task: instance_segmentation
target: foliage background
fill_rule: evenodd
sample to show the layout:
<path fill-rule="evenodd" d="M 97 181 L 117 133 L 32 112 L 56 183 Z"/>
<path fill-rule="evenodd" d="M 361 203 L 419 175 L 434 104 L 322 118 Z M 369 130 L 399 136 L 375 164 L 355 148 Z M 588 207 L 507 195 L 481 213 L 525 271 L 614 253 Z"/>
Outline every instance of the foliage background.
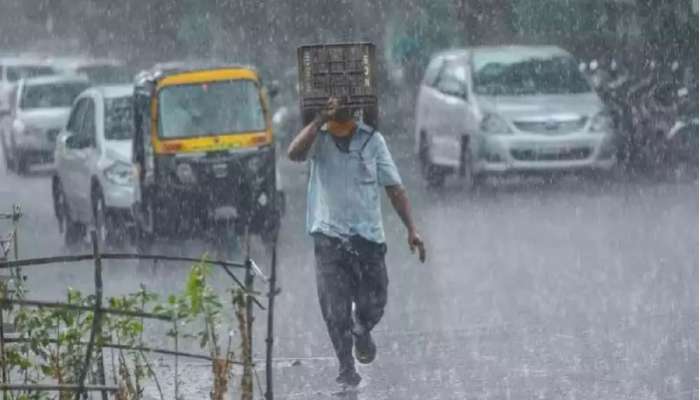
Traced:
<path fill-rule="evenodd" d="M 382 64 L 389 69 L 397 65 L 407 66 L 409 74 L 418 75 L 432 52 L 445 47 L 475 44 L 510 43 L 544 43 L 561 45 L 580 57 L 598 57 L 615 53 L 634 59 L 668 57 L 682 57 L 697 61 L 698 37 L 697 0 L 329 0 L 0 0 L 0 49 L 18 49 L 57 53 L 84 53 L 101 56 L 117 56 L 143 67 L 164 60 L 209 57 L 226 61 L 249 62 L 261 66 L 271 74 L 281 74 L 295 65 L 295 48 L 301 44 L 362 40 L 370 40 L 380 45 L 383 52 Z"/>

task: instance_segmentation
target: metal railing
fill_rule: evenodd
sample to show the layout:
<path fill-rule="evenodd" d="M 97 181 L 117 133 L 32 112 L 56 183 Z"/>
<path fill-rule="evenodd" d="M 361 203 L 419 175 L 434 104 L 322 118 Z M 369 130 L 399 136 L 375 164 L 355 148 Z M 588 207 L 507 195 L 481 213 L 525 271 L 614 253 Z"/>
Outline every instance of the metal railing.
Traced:
<path fill-rule="evenodd" d="M 254 370 L 252 354 L 253 339 L 252 324 L 254 320 L 254 306 L 261 310 L 267 309 L 256 297 L 254 285 L 256 276 L 268 285 L 266 355 L 265 375 L 266 379 L 265 400 L 273 400 L 273 381 L 272 360 L 274 321 L 274 298 L 280 292 L 276 287 L 276 236 L 273 241 L 271 271 L 269 279 L 248 255 L 243 263 L 215 260 L 204 260 L 192 258 L 161 255 L 146 255 L 126 253 L 101 253 L 96 232 L 91 231 L 92 253 L 88 254 L 27 259 L 18 259 L 17 227 L 20 216 L 19 207 L 15 207 L 12 214 L 0 214 L 0 216 L 13 221 L 12 233 L 1 243 L 3 251 L 0 258 L 0 270 L 14 270 L 14 276 L 21 276 L 20 268 L 46 265 L 60 263 L 92 260 L 94 269 L 94 305 L 88 306 L 59 302 L 53 302 L 7 297 L 5 292 L 0 299 L 0 362 L 2 366 L 2 380 L 0 390 L 5 394 L 9 391 L 48 391 L 75 392 L 76 400 L 88 392 L 101 392 L 103 400 L 107 398 L 107 394 L 116 392 L 119 387 L 105 384 L 105 378 L 102 348 L 118 348 L 175 356 L 175 390 L 177 399 L 178 383 L 178 357 L 212 360 L 209 355 L 182 352 L 177 349 L 173 350 L 141 346 L 131 346 L 109 343 L 101 343 L 96 351 L 96 337 L 102 337 L 102 319 L 105 314 L 119 315 L 174 322 L 170 315 L 122 310 L 103 307 L 103 282 L 102 278 L 103 260 L 150 260 L 156 263 L 160 261 L 204 263 L 220 267 L 245 295 L 246 343 L 248 350 L 243 352 L 243 361 L 234 363 L 243 366 L 243 378 L 248 377 L 251 383 Z M 2 316 L 4 308 L 12 305 L 29 307 L 73 309 L 92 312 L 93 316 L 88 342 L 81 342 L 86 348 L 78 381 L 74 384 L 32 384 L 25 382 L 21 384 L 11 383 L 7 375 L 4 357 L 6 343 L 16 343 L 23 340 L 16 338 L 6 338 L 2 328 Z M 86 384 L 86 379 L 94 357 L 98 357 L 97 383 L 90 385 Z M 232 269 L 244 269 L 243 282 L 233 273 Z M 14 248 L 14 260 L 10 261 L 6 257 L 9 252 L 6 248 Z M 248 396 L 243 398 L 252 399 L 252 391 Z"/>

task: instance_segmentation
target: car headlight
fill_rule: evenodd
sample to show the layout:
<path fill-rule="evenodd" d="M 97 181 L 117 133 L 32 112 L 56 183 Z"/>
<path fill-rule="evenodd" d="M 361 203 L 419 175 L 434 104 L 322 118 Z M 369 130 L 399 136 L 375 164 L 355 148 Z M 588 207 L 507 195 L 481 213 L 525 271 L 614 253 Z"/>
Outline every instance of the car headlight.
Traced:
<path fill-rule="evenodd" d="M 607 112 L 603 111 L 597 114 L 592 118 L 589 131 L 594 132 L 607 132 L 611 131 L 613 126 L 613 122 L 611 116 Z"/>
<path fill-rule="evenodd" d="M 23 121 L 19 119 L 15 119 L 12 123 L 12 129 L 17 132 L 20 133 L 24 131 L 25 129 L 25 125 Z"/>
<path fill-rule="evenodd" d="M 495 114 L 486 114 L 481 121 L 480 128 L 483 133 L 490 134 L 512 134 L 512 131 L 509 125 L 505 119 Z"/>
<path fill-rule="evenodd" d="M 19 119 L 14 119 L 12 126 L 14 131 L 20 134 L 29 135 L 37 135 L 41 133 L 41 131 L 39 128 L 29 125 L 28 125 Z"/>
<path fill-rule="evenodd" d="M 193 169 L 191 165 L 187 163 L 179 163 L 176 168 L 176 175 L 182 184 L 192 184 L 196 182 L 196 177 Z"/>
<path fill-rule="evenodd" d="M 124 186 L 128 186 L 132 184 L 133 180 L 133 171 L 130 165 L 126 163 L 122 162 L 116 162 L 104 170 L 104 177 L 110 182 L 114 184 Z"/>

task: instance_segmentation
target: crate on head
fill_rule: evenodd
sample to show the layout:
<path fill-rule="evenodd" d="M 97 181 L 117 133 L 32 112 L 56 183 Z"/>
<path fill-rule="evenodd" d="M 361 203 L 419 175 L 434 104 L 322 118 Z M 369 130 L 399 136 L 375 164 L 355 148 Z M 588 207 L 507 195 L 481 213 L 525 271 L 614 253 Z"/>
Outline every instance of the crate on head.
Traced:
<path fill-rule="evenodd" d="M 371 43 L 357 43 L 327 44 L 300 46 L 297 51 L 298 61 L 300 104 L 301 113 L 305 125 L 309 123 L 326 104 L 329 97 L 337 97 L 342 99 L 347 106 L 351 108 L 356 119 L 372 126 L 377 126 L 378 112 L 378 104 L 376 84 L 376 67 L 375 46 Z"/>

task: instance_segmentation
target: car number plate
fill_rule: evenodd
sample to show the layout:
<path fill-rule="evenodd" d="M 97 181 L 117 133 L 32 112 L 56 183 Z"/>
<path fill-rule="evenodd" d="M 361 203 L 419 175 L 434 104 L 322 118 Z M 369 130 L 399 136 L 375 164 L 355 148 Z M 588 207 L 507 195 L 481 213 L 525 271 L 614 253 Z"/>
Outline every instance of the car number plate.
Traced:
<path fill-rule="evenodd" d="M 539 149 L 538 153 L 542 155 L 555 155 L 563 152 L 567 152 L 569 150 L 565 147 L 556 146 L 551 146 L 549 147 L 543 147 Z"/>
<path fill-rule="evenodd" d="M 228 168 L 227 164 L 223 163 L 217 163 L 212 166 L 212 169 L 215 177 L 219 178 L 223 178 L 227 176 L 228 174 Z"/>

